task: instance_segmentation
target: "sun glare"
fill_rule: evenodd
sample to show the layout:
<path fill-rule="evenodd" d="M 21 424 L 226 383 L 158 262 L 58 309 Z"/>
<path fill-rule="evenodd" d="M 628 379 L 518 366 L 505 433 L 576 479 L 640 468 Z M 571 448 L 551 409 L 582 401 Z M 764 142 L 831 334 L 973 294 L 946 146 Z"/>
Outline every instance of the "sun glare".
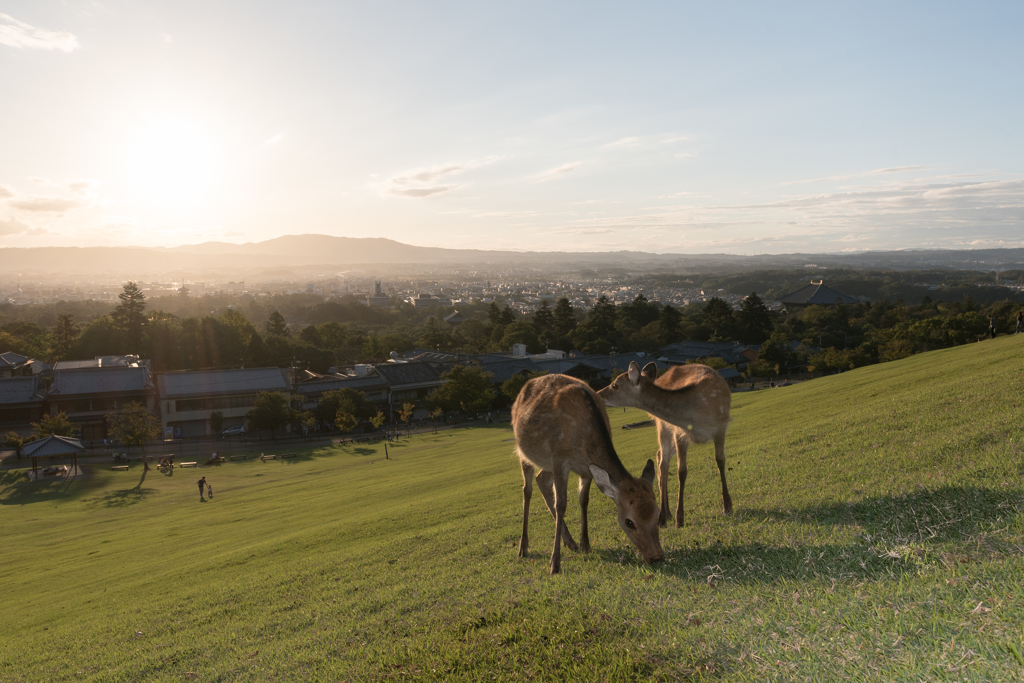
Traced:
<path fill-rule="evenodd" d="M 223 173 L 224 162 L 220 146 L 214 138 L 200 126 L 184 120 L 162 119 L 139 126 L 128 137 L 124 149 L 122 167 L 124 184 L 132 199 L 155 209 L 177 213 L 194 210 L 206 203 L 218 189 Z"/>

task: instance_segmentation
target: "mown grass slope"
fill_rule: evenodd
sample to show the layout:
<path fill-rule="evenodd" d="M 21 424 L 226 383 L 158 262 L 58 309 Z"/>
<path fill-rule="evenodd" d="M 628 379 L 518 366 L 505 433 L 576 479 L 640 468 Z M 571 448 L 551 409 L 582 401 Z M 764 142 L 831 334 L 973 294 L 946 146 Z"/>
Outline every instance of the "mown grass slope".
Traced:
<path fill-rule="evenodd" d="M 641 564 L 616 524 L 613 504 L 595 491 L 591 507 L 593 554 L 563 553 L 563 575 L 546 575 L 553 523 L 535 497 L 531 557 L 514 557 L 520 529 L 521 480 L 507 426 L 491 426 L 413 437 L 384 454 L 382 445 L 313 449 L 294 460 L 236 462 L 166 475 L 134 464 L 128 473 L 93 467 L 87 478 L 67 484 L 25 483 L 22 471 L 0 471 L 0 578 L 0 680 L 380 680 L 385 679 L 496 680 L 1018 680 L 1024 672 L 1024 439 L 1019 401 L 1024 400 L 1024 339 L 1006 337 L 780 389 L 735 395 L 727 452 L 735 515 L 724 517 L 711 444 L 690 449 L 686 528 L 662 532 L 668 562 L 652 568 Z M 621 431 L 619 425 L 645 418 L 638 411 L 611 410 L 615 442 L 626 465 L 636 474 L 656 447 L 653 429 Z M 215 499 L 201 504 L 195 482 L 203 474 L 215 485 Z M 570 525 L 578 525 L 578 509 L 570 497 Z"/>

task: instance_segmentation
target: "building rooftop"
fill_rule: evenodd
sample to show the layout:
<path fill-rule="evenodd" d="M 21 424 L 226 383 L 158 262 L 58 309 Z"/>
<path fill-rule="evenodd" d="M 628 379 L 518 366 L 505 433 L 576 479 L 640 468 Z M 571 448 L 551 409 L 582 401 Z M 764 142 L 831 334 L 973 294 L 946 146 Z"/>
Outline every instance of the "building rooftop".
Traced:
<path fill-rule="evenodd" d="M 265 391 L 289 391 L 290 385 L 285 375 L 288 371 L 275 367 L 253 368 L 172 372 L 159 375 L 157 379 L 159 393 L 162 398 L 250 393 Z"/>
<path fill-rule="evenodd" d="M 39 377 L 35 375 L 28 376 L 5 378 L 0 378 L 0 405 L 39 402 L 45 399 L 45 393 L 39 382 Z"/>
<path fill-rule="evenodd" d="M 860 303 L 858 299 L 841 293 L 823 284 L 823 280 L 810 284 L 796 291 L 781 297 L 777 300 L 784 304 L 795 305 L 822 305 L 855 304 Z"/>

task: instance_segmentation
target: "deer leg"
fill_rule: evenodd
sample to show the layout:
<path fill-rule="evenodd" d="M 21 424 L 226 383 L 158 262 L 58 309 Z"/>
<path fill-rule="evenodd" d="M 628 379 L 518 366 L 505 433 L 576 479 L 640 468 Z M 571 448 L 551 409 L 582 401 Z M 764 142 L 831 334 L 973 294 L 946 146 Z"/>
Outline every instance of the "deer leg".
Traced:
<path fill-rule="evenodd" d="M 553 489 L 553 485 L 555 480 L 553 473 L 543 470 L 541 470 L 536 477 L 541 493 L 552 517 L 556 517 L 555 499 Z M 571 550 L 576 551 L 578 547 L 567 527 L 563 526 L 562 531 L 562 539 L 566 546 Z"/>
<path fill-rule="evenodd" d="M 521 539 L 518 552 L 518 557 L 525 557 L 528 551 L 529 543 L 528 532 L 530 503 L 532 495 L 534 472 L 534 467 L 525 460 L 521 460 L 521 464 L 524 483 L 523 486 L 523 526 Z"/>
<path fill-rule="evenodd" d="M 675 439 L 668 424 L 658 421 L 658 428 L 659 450 L 657 454 L 659 491 L 661 509 L 659 517 L 659 526 L 666 527 L 670 514 L 670 510 L 668 502 L 668 480 L 670 460 L 672 453 L 675 448 Z"/>
<path fill-rule="evenodd" d="M 590 488 L 593 479 L 580 477 L 579 486 L 579 501 L 581 512 L 581 532 L 580 547 L 583 552 L 589 553 L 591 549 L 589 540 L 588 525 L 588 512 Z"/>
<path fill-rule="evenodd" d="M 558 468 L 553 477 L 555 524 L 556 525 L 550 567 L 550 574 L 560 573 L 560 556 L 561 544 L 560 539 L 565 539 L 568 532 L 565 522 L 566 503 L 568 476 L 568 468 Z"/>
<path fill-rule="evenodd" d="M 726 465 L 724 444 L 725 440 L 725 430 L 716 435 L 714 440 L 716 452 L 716 463 L 720 472 L 724 510 L 725 514 L 731 514 L 733 510 L 731 498 L 728 490 L 726 478 Z"/>
<path fill-rule="evenodd" d="M 677 451 L 677 473 L 679 485 L 679 489 L 676 514 L 676 527 L 681 528 L 684 524 L 684 495 L 685 483 L 687 476 L 687 454 L 689 443 L 688 437 L 682 436 L 676 440 L 675 446 Z"/>

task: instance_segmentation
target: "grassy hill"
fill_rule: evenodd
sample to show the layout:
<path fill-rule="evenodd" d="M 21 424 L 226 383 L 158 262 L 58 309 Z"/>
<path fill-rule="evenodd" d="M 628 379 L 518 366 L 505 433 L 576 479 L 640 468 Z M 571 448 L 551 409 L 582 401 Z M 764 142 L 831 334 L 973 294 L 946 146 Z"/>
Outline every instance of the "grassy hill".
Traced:
<path fill-rule="evenodd" d="M 1024 438 L 1019 401 L 1024 401 L 1024 339 L 1005 337 L 784 388 L 734 396 L 734 420 L 726 446 L 735 515 L 724 517 L 711 444 L 690 449 L 686 528 L 663 531 L 666 564 L 644 567 L 615 523 L 614 505 L 595 491 L 591 501 L 592 554 L 563 553 L 563 575 L 546 574 L 553 524 L 535 496 L 531 557 L 514 557 L 520 529 L 521 480 L 508 427 L 490 426 L 415 437 L 391 448 L 387 461 L 380 445 L 310 450 L 294 460 L 236 462 L 166 475 L 134 464 L 128 473 L 93 467 L 86 479 L 67 484 L 26 483 L 22 471 L 0 471 L 0 578 L 0 681 L 269 680 L 659 680 L 1018 680 L 1024 673 Z M 612 409 L 615 445 L 634 474 L 656 449 L 653 429 L 618 430 L 643 414 Z M 205 474 L 215 487 L 214 500 L 200 503 L 195 481 Z M 570 497 L 569 524 L 578 529 L 578 509 Z"/>

